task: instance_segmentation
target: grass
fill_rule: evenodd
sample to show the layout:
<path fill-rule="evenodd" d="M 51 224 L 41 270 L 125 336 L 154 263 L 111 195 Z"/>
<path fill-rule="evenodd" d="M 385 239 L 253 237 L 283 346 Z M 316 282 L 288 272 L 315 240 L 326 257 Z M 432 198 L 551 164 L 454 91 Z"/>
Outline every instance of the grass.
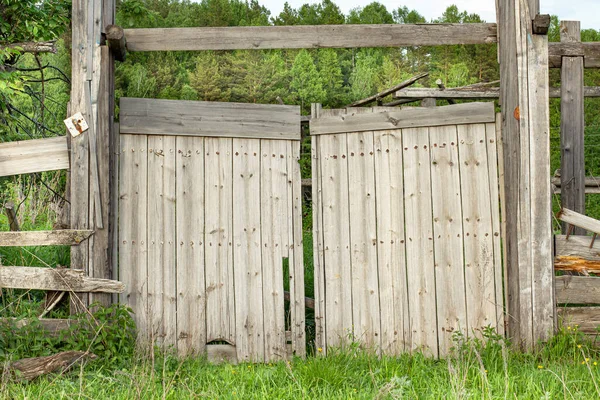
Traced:
<path fill-rule="evenodd" d="M 0 394 L 6 398 L 52 399 L 63 398 L 150 399 L 222 398 L 227 399 L 280 399 L 299 398 L 322 399 L 438 399 L 442 398 L 455 399 L 473 398 L 492 399 L 551 399 L 555 398 L 588 399 L 600 397 L 600 354 L 574 329 L 560 333 L 550 342 L 534 353 L 524 354 L 507 349 L 502 340 L 492 339 L 486 344 L 475 340 L 463 341 L 459 338 L 455 352 L 447 360 L 433 360 L 419 354 L 377 358 L 354 345 L 343 351 L 333 351 L 326 357 L 312 357 L 271 364 L 212 365 L 202 358 L 178 360 L 174 357 L 158 354 L 154 357 L 134 357 L 118 367 L 99 360 L 64 374 L 44 377 L 30 383 L 12 381 L 5 375 L 0 388 Z"/>

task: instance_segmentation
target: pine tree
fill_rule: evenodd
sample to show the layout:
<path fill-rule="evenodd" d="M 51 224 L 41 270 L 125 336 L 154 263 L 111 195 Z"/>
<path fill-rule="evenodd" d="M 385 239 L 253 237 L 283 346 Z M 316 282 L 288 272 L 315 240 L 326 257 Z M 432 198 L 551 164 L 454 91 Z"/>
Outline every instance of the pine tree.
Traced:
<path fill-rule="evenodd" d="M 336 51 L 333 49 L 322 49 L 318 51 L 318 60 L 317 64 L 319 76 L 321 77 L 323 89 L 325 90 L 324 106 L 331 108 L 341 106 L 346 101 L 343 88 L 343 77 L 340 65 Z"/>
<path fill-rule="evenodd" d="M 319 75 L 313 59 L 310 53 L 306 50 L 301 50 L 297 55 L 294 61 L 291 71 L 291 77 L 290 88 L 292 92 L 292 96 L 295 101 L 301 105 L 302 109 L 307 112 L 310 108 L 310 104 L 316 102 L 321 102 L 325 99 L 326 95 L 322 85 L 322 81 Z"/>

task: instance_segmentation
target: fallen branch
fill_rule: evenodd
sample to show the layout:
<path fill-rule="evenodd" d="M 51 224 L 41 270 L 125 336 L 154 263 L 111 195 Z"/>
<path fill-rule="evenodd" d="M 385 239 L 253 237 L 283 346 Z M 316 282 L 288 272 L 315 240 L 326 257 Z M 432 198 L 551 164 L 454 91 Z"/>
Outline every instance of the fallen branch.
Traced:
<path fill-rule="evenodd" d="M 364 105 L 369 103 L 375 101 L 379 100 L 399 90 L 409 86 L 413 84 L 419 80 L 429 75 L 428 73 L 422 73 L 411 78 L 391 88 L 385 90 L 374 95 L 357 101 L 345 107 L 356 107 Z"/>
<path fill-rule="evenodd" d="M 27 358 L 12 362 L 8 365 L 8 369 L 14 374 L 16 378 L 26 380 L 32 380 L 43 375 L 55 372 L 61 373 L 66 371 L 76 364 L 89 360 L 93 360 L 97 358 L 95 354 L 87 352 L 77 351 L 66 351 L 50 356 L 43 357 Z"/>
<path fill-rule="evenodd" d="M 57 51 L 55 41 L 47 41 L 45 42 L 23 42 L 8 44 L 0 44 L 0 50 L 9 48 L 13 49 L 17 49 L 23 52 L 28 53 L 56 53 Z"/>

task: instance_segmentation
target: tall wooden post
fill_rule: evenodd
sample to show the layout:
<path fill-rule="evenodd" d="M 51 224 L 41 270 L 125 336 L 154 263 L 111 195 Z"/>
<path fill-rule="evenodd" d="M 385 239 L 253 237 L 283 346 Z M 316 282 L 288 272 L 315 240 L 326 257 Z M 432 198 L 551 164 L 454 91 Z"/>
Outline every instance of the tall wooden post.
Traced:
<path fill-rule="evenodd" d="M 101 278 L 111 278 L 109 225 L 109 191 L 111 180 L 109 172 L 112 129 L 114 88 L 112 84 L 112 58 L 103 43 L 103 29 L 114 22 L 115 0 L 72 0 L 72 60 L 71 113 L 82 112 L 90 128 L 82 134 L 72 139 L 71 150 L 71 225 L 72 229 L 93 229 L 95 232 L 86 245 L 74 246 L 71 250 L 71 267 L 84 269 L 89 276 Z M 72 296 L 71 307 L 73 312 L 79 312 L 92 301 L 99 301 L 103 304 L 109 304 L 111 297 L 105 294 Z"/>
<path fill-rule="evenodd" d="M 584 57 L 566 57 L 562 58 L 561 75 L 561 203 L 563 207 L 585 214 L 585 173 L 584 150 Z M 580 21 L 561 21 L 560 32 L 561 42 L 580 42 Z M 574 227 L 572 234 L 586 235 L 586 231 L 578 227 Z M 565 234 L 567 226 L 563 223 L 562 228 Z"/>
<path fill-rule="evenodd" d="M 498 0 L 499 45 L 502 117 L 502 133 L 504 149 L 505 205 L 506 237 L 505 237 L 508 302 L 507 306 L 508 332 L 514 343 L 523 348 L 532 348 L 538 341 L 547 339 L 554 329 L 554 308 L 551 217 L 549 124 L 548 40 L 546 35 L 532 34 L 532 21 L 539 12 L 539 2 L 535 0 Z"/>

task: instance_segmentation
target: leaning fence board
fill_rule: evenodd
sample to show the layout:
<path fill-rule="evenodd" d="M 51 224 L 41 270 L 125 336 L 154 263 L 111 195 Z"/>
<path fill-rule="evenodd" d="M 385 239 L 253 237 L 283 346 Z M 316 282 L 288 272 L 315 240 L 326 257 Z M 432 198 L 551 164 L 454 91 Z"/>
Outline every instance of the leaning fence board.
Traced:
<path fill-rule="evenodd" d="M 430 168 L 429 136 L 428 128 L 402 129 L 404 170 L 404 192 L 406 227 L 406 247 L 407 267 L 411 336 L 410 340 L 411 348 L 434 356 L 438 356 L 436 309 L 435 276 L 433 239 L 432 200 Z"/>
<path fill-rule="evenodd" d="M 215 137 L 233 137 L 240 138 L 300 140 L 300 110 L 298 106 L 208 102 L 173 100 L 164 100 L 133 98 L 121 98 L 120 113 L 120 128 L 122 133 L 153 135 L 204 136 Z"/>
<path fill-rule="evenodd" d="M 597 335 L 598 331 L 597 329 L 600 324 L 600 307 L 557 307 L 559 322 L 560 320 L 563 326 L 577 327 L 579 332 L 587 334 Z"/>
<path fill-rule="evenodd" d="M 147 203 L 148 155 L 148 140 L 147 136 L 129 135 L 120 135 L 119 180 L 119 266 L 119 278 L 126 286 L 126 290 L 120 297 L 120 301 L 132 308 L 133 316 L 136 326 L 140 327 L 138 335 L 144 341 L 149 339 L 147 328 L 150 320 L 148 307 L 149 303 L 148 294 L 147 258 L 148 254 L 147 239 L 147 226 L 148 222 Z"/>
<path fill-rule="evenodd" d="M 465 266 L 466 296 L 469 334 L 475 333 L 482 328 L 489 325 L 496 326 L 497 318 L 494 261 L 494 247 L 492 239 L 493 233 L 488 164 L 485 125 L 478 125 L 458 126 L 459 153 L 463 216 L 463 231 Z"/>
<path fill-rule="evenodd" d="M 90 230 L 56 230 L 52 231 L 35 231 L 13 232 L 0 232 L 0 247 L 15 246 L 31 246 L 74 245 L 78 245 L 90 237 L 95 232 Z"/>
<path fill-rule="evenodd" d="M 457 128 L 457 126 L 429 127 L 429 147 L 431 151 L 431 178 L 432 192 L 433 232 L 435 240 L 434 249 L 435 253 L 438 333 L 440 356 L 446 356 L 453 345 L 453 333 L 459 331 L 464 331 L 467 327 L 467 307 L 465 297 L 465 279 L 464 270 L 462 213 Z"/>
<path fill-rule="evenodd" d="M 391 130 L 374 132 L 376 212 L 377 228 L 377 261 L 379 277 L 379 290 L 381 313 L 381 349 L 384 354 L 393 355 L 398 355 L 404 351 L 406 347 L 405 338 L 409 338 L 408 316 L 409 318 L 405 251 L 404 240 L 404 220 L 403 177 L 400 172 L 402 164 L 402 137 L 400 131 Z"/>
<path fill-rule="evenodd" d="M 0 177 L 21 174 L 67 169 L 70 167 L 66 136 L 61 137 L 10 142 L 0 144 Z"/>
<path fill-rule="evenodd" d="M 262 270 L 261 253 L 261 238 L 260 213 L 255 212 L 255 207 L 260 204 L 260 143 L 249 139 L 233 139 L 233 204 L 234 258 L 235 262 L 234 275 L 236 318 L 236 348 L 239 361 L 264 361 L 264 327 Z"/>
<path fill-rule="evenodd" d="M 429 108 L 416 107 L 385 112 L 360 113 L 349 110 L 344 114 L 318 118 L 311 122 L 311 135 L 319 135 L 336 133 L 370 131 L 450 125 L 495 122 L 494 104 L 490 102 L 485 103 L 468 103 L 452 105 L 441 107 L 433 114 Z"/>
<path fill-rule="evenodd" d="M 226 138 L 205 138 L 205 207 L 210 212 L 205 212 L 205 251 L 206 273 L 207 343 L 218 340 L 235 344 L 235 323 L 234 284 L 233 255 L 233 232 L 232 219 L 233 204 L 232 139 Z"/>
<path fill-rule="evenodd" d="M 178 354 L 184 356 L 199 353 L 202 349 L 196 343 L 206 343 L 205 277 L 204 232 L 204 216 L 205 212 L 204 201 L 204 138 L 192 137 L 176 137 L 176 163 L 175 174 L 177 178 L 176 191 L 176 203 L 177 263 L 176 267 L 177 291 L 176 331 Z"/>
<path fill-rule="evenodd" d="M 567 275 L 555 277 L 556 303 L 561 304 L 573 305 L 588 304 L 600 304 L 600 277 L 584 276 L 578 276 Z"/>
<path fill-rule="evenodd" d="M 225 50 L 254 49 L 337 48 L 385 47 L 496 43 L 496 24 L 479 23 L 477 24 L 412 24 L 348 25 L 284 26 L 166 28 L 140 29 L 125 29 L 128 51 Z"/>
<path fill-rule="evenodd" d="M 600 233 L 600 221 L 582 214 L 573 211 L 566 208 L 562 208 L 560 212 L 558 213 L 557 218 L 562 221 L 572 225 L 586 229 L 588 231 L 596 233 Z"/>
<path fill-rule="evenodd" d="M 347 133 L 348 192 L 352 194 L 349 198 L 349 212 L 352 286 L 353 333 L 371 351 L 380 351 L 381 344 L 380 337 L 380 310 L 379 287 L 377 266 L 377 224 L 375 204 L 376 199 L 374 165 L 373 132 Z"/>
<path fill-rule="evenodd" d="M 116 293 L 122 293 L 125 287 L 123 283 L 113 280 L 87 277 L 83 270 L 70 269 L 66 268 L 45 268 L 31 267 L 9 266 L 0 266 L 0 287 L 3 288 L 45 290 L 79 292 Z"/>
<path fill-rule="evenodd" d="M 289 223 L 292 222 L 287 217 L 288 203 L 287 164 L 287 141 L 261 140 L 260 145 L 260 232 L 263 272 L 262 276 L 263 292 L 262 290 L 263 302 L 265 340 L 265 363 L 285 358 L 286 350 L 283 279 L 283 257 L 288 258 Z"/>

